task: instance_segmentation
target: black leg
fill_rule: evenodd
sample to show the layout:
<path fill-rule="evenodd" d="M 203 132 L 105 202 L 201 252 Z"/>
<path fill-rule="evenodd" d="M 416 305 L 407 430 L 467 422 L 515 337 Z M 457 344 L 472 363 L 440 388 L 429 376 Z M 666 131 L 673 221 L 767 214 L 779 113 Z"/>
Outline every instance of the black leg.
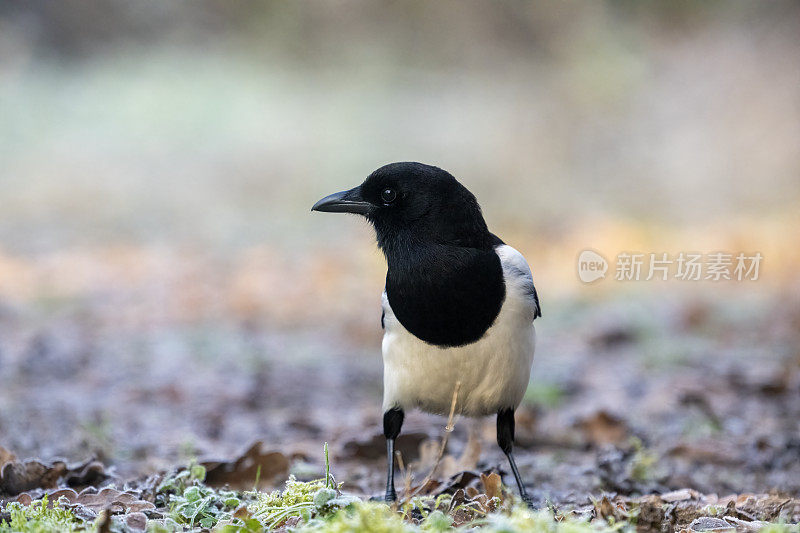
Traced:
<path fill-rule="evenodd" d="M 394 446 L 396 437 L 399 435 L 404 418 L 404 413 L 402 409 L 398 408 L 392 408 L 384 413 L 383 421 L 384 429 L 384 434 L 387 440 L 387 479 L 385 497 L 385 501 L 390 502 L 396 501 L 397 497 L 394 485 Z"/>
<path fill-rule="evenodd" d="M 519 489 L 520 495 L 523 500 L 529 507 L 533 507 L 532 501 L 527 492 L 516 465 L 513 453 L 513 444 L 515 427 L 514 424 L 514 409 L 507 408 L 498 411 L 497 418 L 497 440 L 498 444 L 507 457 L 513 474 Z"/>

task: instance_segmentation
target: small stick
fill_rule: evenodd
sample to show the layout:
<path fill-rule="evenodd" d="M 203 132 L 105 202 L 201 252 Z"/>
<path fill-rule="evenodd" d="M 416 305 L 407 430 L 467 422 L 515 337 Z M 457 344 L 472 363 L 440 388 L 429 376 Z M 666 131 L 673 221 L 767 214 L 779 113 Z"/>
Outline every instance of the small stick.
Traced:
<path fill-rule="evenodd" d="M 405 467 L 401 452 L 398 449 L 395 453 L 398 463 L 398 465 L 403 474 L 404 480 L 404 494 L 407 494 L 410 490 L 411 485 L 413 476 L 411 472 Z"/>
<path fill-rule="evenodd" d="M 455 411 L 458 395 L 462 381 L 458 381 L 455 386 L 452 397 L 451 405 L 447 423 L 436 460 L 431 470 L 414 492 L 408 495 L 401 501 L 400 506 L 415 496 L 422 490 L 432 478 L 438 468 L 448 441 L 449 434 L 454 430 L 455 418 Z"/>

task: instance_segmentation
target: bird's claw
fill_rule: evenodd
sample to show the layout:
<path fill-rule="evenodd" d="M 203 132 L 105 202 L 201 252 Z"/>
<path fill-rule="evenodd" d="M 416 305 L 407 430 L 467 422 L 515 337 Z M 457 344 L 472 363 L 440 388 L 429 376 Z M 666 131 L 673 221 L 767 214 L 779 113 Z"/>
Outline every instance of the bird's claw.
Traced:
<path fill-rule="evenodd" d="M 522 494 L 521 497 L 522 501 L 526 504 L 528 508 L 532 510 L 536 510 L 536 507 L 534 503 L 532 498 L 527 494 Z"/>
<path fill-rule="evenodd" d="M 370 501 L 375 502 L 384 502 L 388 504 L 394 503 L 397 499 L 396 492 L 388 492 L 383 496 L 374 496 L 370 498 Z"/>

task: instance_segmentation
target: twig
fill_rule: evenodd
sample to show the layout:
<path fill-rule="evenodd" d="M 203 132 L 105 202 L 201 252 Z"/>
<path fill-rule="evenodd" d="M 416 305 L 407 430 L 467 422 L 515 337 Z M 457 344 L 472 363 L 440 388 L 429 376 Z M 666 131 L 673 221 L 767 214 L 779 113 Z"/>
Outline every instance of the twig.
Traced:
<path fill-rule="evenodd" d="M 404 463 L 401 452 L 398 449 L 395 453 L 397 460 L 399 468 L 403 474 L 404 482 L 404 494 L 409 494 L 413 477 L 412 473 L 407 469 Z"/>
<path fill-rule="evenodd" d="M 399 504 L 401 506 L 419 493 L 428 483 L 432 478 L 438 468 L 448 441 L 449 434 L 454 430 L 455 416 L 455 410 L 459 391 L 462 382 L 458 381 L 455 386 L 452 397 L 451 405 L 447 423 L 438 453 L 432 469 L 413 493 L 407 495 Z"/>

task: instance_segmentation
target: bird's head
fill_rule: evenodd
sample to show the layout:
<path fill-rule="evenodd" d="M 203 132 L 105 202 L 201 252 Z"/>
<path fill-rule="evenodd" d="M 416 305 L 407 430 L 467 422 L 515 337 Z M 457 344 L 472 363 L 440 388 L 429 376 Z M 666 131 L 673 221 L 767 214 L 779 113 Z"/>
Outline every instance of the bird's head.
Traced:
<path fill-rule="evenodd" d="M 360 185 L 354 188 L 327 196 L 314 204 L 311 211 L 352 213 L 365 216 L 375 227 L 379 245 L 388 254 L 397 246 L 407 247 L 422 244 L 442 244 L 473 248 L 490 249 L 492 245 L 491 237 L 475 197 L 449 173 L 437 167 L 413 162 L 400 162 L 386 165 L 376 170 Z"/>

